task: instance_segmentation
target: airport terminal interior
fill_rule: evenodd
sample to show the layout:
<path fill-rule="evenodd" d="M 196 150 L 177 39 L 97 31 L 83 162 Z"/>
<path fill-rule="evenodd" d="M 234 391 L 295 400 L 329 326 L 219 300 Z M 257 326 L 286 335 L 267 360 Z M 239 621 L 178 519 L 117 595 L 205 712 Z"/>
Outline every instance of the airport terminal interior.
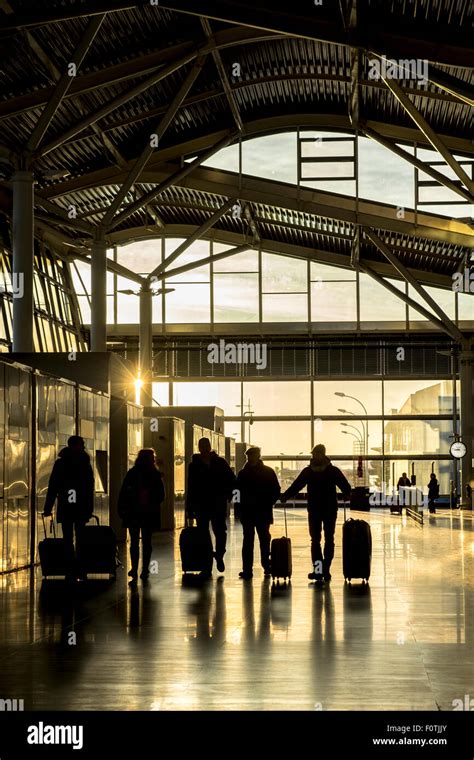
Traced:
<path fill-rule="evenodd" d="M 196 0 L 41 0 L 0 0 L 0 702 L 4 709 L 45 710 L 445 711 L 474 709 L 474 417 L 474 189 L 472 5 L 466 0 L 348 0 L 286 4 Z M 272 539 L 291 538 L 292 568 L 287 579 L 263 573 L 256 537 L 253 577 L 241 578 L 243 531 L 238 490 L 227 493 L 225 570 L 184 574 L 180 541 L 188 522 L 189 482 L 202 437 L 237 475 L 256 446 L 285 492 L 309 463 L 318 444 L 351 485 L 351 496 L 339 492 L 332 579 L 314 583 L 305 489 L 273 504 Z M 82 437 L 92 466 L 94 515 L 116 535 L 113 573 L 89 572 L 86 579 L 46 573 L 39 554 L 41 541 L 62 535 L 60 523 L 43 515 L 53 466 L 72 435 Z M 131 579 L 130 539 L 117 509 L 123 481 L 141 449 L 153 447 L 165 490 L 147 578 Z M 343 565 L 343 526 L 347 518 L 369 523 L 372 539 L 370 578 L 348 578 Z M 435 498 L 428 486 L 434 474 L 439 487 Z"/>

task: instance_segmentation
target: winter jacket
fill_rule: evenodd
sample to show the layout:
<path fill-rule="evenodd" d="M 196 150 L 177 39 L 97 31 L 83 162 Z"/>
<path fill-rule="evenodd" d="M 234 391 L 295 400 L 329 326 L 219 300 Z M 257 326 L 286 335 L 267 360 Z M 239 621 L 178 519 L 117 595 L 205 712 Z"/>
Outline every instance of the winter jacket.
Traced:
<path fill-rule="evenodd" d="M 438 498 L 439 496 L 439 482 L 435 479 L 430 479 L 429 483 L 428 484 L 428 496 L 429 500 L 434 500 Z"/>
<path fill-rule="evenodd" d="M 50 476 L 44 510 L 45 515 L 51 514 L 57 498 L 57 513 L 56 518 L 59 523 L 70 520 L 81 522 L 87 522 L 93 513 L 94 505 L 94 477 L 89 455 L 84 451 L 75 451 L 68 447 L 60 451 Z"/>
<path fill-rule="evenodd" d="M 400 477 L 397 483 L 397 487 L 398 491 L 401 487 L 411 487 L 411 481 L 408 477 L 406 478 Z"/>
<path fill-rule="evenodd" d="M 239 497 L 241 521 L 252 521 L 256 524 L 260 522 L 268 524 L 273 523 L 273 506 L 280 494 L 280 486 L 276 475 L 273 469 L 265 464 L 260 460 L 256 465 L 252 466 L 247 462 L 242 470 L 238 473 L 236 487 Z"/>
<path fill-rule="evenodd" d="M 146 467 L 134 465 L 126 474 L 118 497 L 118 512 L 124 528 L 145 524 L 153 530 L 159 530 L 161 523 L 161 504 L 165 497 L 165 492 L 161 474 L 155 466 Z"/>
<path fill-rule="evenodd" d="M 350 497 L 351 486 L 339 468 L 335 467 L 327 456 L 316 459 L 313 458 L 308 466 L 304 468 L 293 483 L 283 495 L 287 499 L 297 494 L 303 487 L 307 485 L 308 503 L 308 512 L 337 510 L 337 501 L 336 486 L 341 490 L 346 499 Z"/>
<path fill-rule="evenodd" d="M 218 456 L 215 452 L 211 452 L 209 464 L 205 463 L 200 454 L 194 454 L 188 469 L 188 476 L 186 502 L 186 507 L 188 515 L 209 514 L 227 510 L 227 503 L 232 497 L 232 492 L 235 487 L 236 478 L 234 473 L 224 458 Z"/>

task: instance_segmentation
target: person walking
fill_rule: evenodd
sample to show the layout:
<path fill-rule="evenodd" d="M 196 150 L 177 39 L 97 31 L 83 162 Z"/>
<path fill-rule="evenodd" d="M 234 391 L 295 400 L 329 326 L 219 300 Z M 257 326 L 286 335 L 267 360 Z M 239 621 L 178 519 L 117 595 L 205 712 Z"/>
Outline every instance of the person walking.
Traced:
<path fill-rule="evenodd" d="M 428 504 L 429 512 L 433 514 L 436 512 L 435 504 L 435 500 L 439 497 L 439 483 L 436 477 L 436 473 L 431 473 L 430 478 L 428 485 Z"/>
<path fill-rule="evenodd" d="M 81 436 L 74 435 L 69 437 L 67 446 L 60 451 L 51 473 L 43 512 L 43 516 L 51 516 L 57 499 L 56 519 L 61 525 L 65 545 L 66 565 L 66 580 L 72 582 L 79 578 L 84 581 L 87 577 L 82 567 L 78 564 L 76 555 L 77 547 L 81 540 L 82 530 L 93 514 L 94 498 L 94 477 L 89 455 L 86 451 L 84 440 Z M 76 544 L 75 551 L 74 536 Z"/>
<path fill-rule="evenodd" d="M 265 576 L 270 576 L 270 547 L 271 541 L 270 526 L 273 522 L 273 506 L 280 494 L 280 487 L 276 474 L 272 468 L 265 465 L 261 459 L 261 449 L 257 447 L 250 447 L 246 452 L 247 462 L 237 476 L 236 490 L 239 496 L 240 518 L 243 528 L 243 539 L 242 554 L 243 570 L 238 574 L 243 580 L 250 579 L 253 575 L 254 542 L 256 530 L 259 539 L 261 562 Z"/>
<path fill-rule="evenodd" d="M 196 518 L 198 528 L 209 532 L 209 524 L 211 524 L 215 539 L 215 555 L 217 571 L 225 572 L 224 556 L 226 549 L 227 526 L 226 522 L 227 514 L 227 503 L 231 498 L 236 480 L 234 473 L 224 458 L 218 456 L 216 452 L 212 451 L 211 444 L 207 437 L 203 437 L 198 441 L 199 454 L 194 454 L 188 469 L 188 485 L 186 499 L 186 511 L 189 518 Z M 201 572 L 201 577 L 210 577 L 212 573 L 212 565 Z"/>
<path fill-rule="evenodd" d="M 397 490 L 399 490 L 402 488 L 407 487 L 411 487 L 411 481 L 408 477 L 406 472 L 403 472 L 397 483 Z"/>
<path fill-rule="evenodd" d="M 319 582 L 331 580 L 330 568 L 334 555 L 334 536 L 338 510 L 336 487 L 341 490 L 345 499 L 349 499 L 351 491 L 351 486 L 340 469 L 334 466 L 326 455 L 326 449 L 323 444 L 319 444 L 312 449 L 312 457 L 309 466 L 305 467 L 295 480 L 279 499 L 283 503 L 294 496 L 305 486 L 307 486 L 308 506 L 308 520 L 311 539 L 311 552 L 313 567 L 313 571 L 308 574 L 308 578 Z M 321 546 L 321 539 L 322 529 L 324 533 L 324 558 Z"/>
<path fill-rule="evenodd" d="M 140 533 L 142 541 L 142 571 L 140 575 L 142 580 L 147 580 L 149 576 L 149 568 L 152 551 L 152 533 L 160 528 L 161 504 L 166 496 L 161 474 L 156 466 L 156 456 L 154 448 L 147 448 L 139 451 L 135 464 L 126 474 L 119 494 L 118 505 L 118 511 L 123 523 L 123 527 L 128 528 L 130 539 L 130 549 L 131 569 L 128 574 L 132 579 L 132 583 L 136 582 L 138 575 L 138 568 L 140 556 Z"/>

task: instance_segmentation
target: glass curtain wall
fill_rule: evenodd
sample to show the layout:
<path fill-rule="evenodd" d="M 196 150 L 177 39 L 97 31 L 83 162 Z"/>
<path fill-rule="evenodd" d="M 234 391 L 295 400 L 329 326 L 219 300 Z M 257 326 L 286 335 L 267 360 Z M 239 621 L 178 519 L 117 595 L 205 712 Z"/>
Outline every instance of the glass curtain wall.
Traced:
<path fill-rule="evenodd" d="M 66 262 L 54 256 L 46 246 L 35 244 L 34 269 L 34 350 L 40 352 L 61 352 L 86 350 L 85 339 L 81 329 L 80 313 L 77 303 L 73 282 Z M 7 247 L 0 247 L 0 351 L 5 352 L 10 351 L 12 343 L 12 319 L 13 303 L 11 257 Z"/>
<path fill-rule="evenodd" d="M 165 404 L 205 406 L 216 405 L 225 410 L 225 434 L 261 446 L 264 459 L 291 481 L 307 462 L 310 450 L 316 443 L 325 443 L 329 455 L 342 468 L 353 485 L 362 484 L 357 473 L 358 456 L 363 455 L 364 481 L 367 485 L 393 487 L 403 471 L 416 476 L 418 485 L 427 485 L 431 471 L 436 471 L 443 492 L 448 493 L 450 480 L 453 476 L 453 464 L 449 452 L 453 427 L 453 380 L 427 378 L 420 380 L 391 379 L 354 380 L 208 381 L 190 382 L 174 379 L 172 383 L 165 381 L 154 383 L 154 397 Z"/>

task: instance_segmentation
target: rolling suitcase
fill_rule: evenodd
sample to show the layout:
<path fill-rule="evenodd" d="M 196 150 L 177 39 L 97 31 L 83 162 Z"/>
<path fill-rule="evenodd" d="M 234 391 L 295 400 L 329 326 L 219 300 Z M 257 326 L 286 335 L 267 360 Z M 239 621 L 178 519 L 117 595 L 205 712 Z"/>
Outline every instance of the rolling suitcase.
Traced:
<path fill-rule="evenodd" d="M 83 528 L 80 539 L 77 546 L 77 564 L 83 574 L 107 574 L 116 577 L 117 563 L 117 543 L 115 534 L 113 530 L 110 526 L 101 526 L 98 517 L 92 514 L 92 518 L 96 520 L 96 525 L 87 525 Z"/>
<path fill-rule="evenodd" d="M 48 539 L 47 535 L 44 514 L 42 517 L 45 539 L 39 542 L 38 548 L 43 579 L 52 576 L 65 576 L 67 571 L 67 557 L 65 547 L 64 538 L 56 538 L 56 533 L 54 519 L 51 517 L 50 531 L 54 536 Z"/>
<path fill-rule="evenodd" d="M 370 491 L 368 487 L 364 486 L 357 486 L 352 489 L 350 501 L 350 507 L 352 510 L 363 511 L 370 511 Z"/>
<path fill-rule="evenodd" d="M 345 519 L 343 526 L 342 544 L 343 552 L 343 572 L 345 580 L 350 582 L 354 578 L 360 578 L 368 582 L 371 570 L 372 541 L 370 525 L 366 521 L 349 518 L 348 520 Z M 346 516 L 346 509 L 344 504 L 344 519 Z"/>
<path fill-rule="evenodd" d="M 188 520 L 188 525 L 181 530 L 179 541 L 182 569 L 183 573 L 192 572 L 211 572 L 213 559 L 213 550 L 211 538 L 208 530 L 203 530 L 193 525 L 193 520 Z"/>
<path fill-rule="evenodd" d="M 290 580 L 292 573 L 292 556 L 291 539 L 288 537 L 287 530 L 286 508 L 284 504 L 285 536 L 278 539 L 272 539 L 271 544 L 270 558 L 271 566 L 271 571 L 273 582 L 281 578 Z"/>

